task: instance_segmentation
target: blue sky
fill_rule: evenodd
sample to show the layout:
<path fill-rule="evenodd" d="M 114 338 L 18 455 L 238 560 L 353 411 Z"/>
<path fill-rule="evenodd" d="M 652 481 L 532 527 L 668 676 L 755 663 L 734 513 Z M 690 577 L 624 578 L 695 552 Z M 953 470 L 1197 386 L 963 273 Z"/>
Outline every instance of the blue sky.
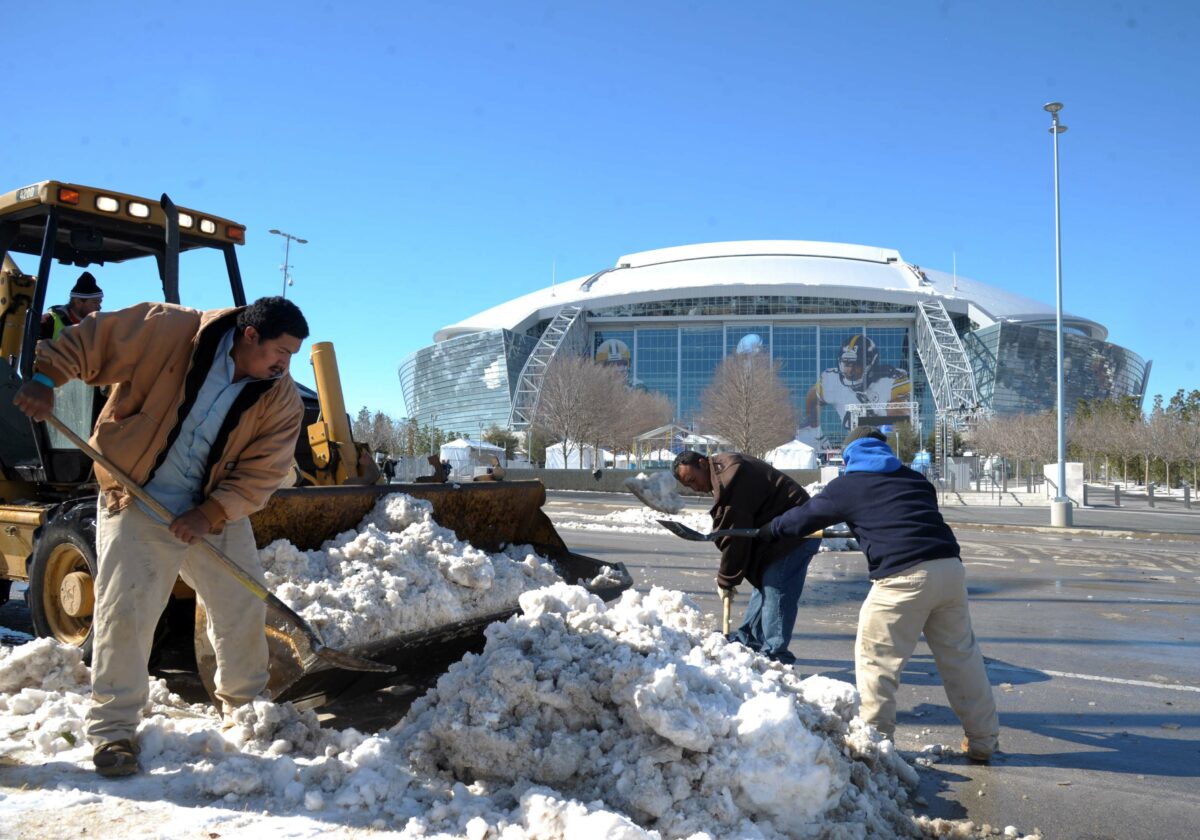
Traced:
<path fill-rule="evenodd" d="M 276 227 L 310 240 L 290 253 L 295 284 L 287 293 L 306 311 L 314 339 L 335 342 L 350 411 L 364 404 L 399 417 L 406 413 L 395 370 L 402 356 L 431 343 L 434 330 L 525 292 L 611 266 L 624 253 L 696 242 L 747 239 L 811 239 L 893 247 L 909 262 L 958 273 L 1053 304 L 1054 252 L 1052 148 L 1044 102 L 1064 101 L 1061 159 L 1064 308 L 1107 325 L 1111 339 L 1154 361 L 1149 394 L 1200 388 L 1196 355 L 1200 296 L 1189 260 L 1197 239 L 1200 5 L 1193 2 L 603 2 L 294 2 L 191 5 L 125 1 L 21 4 L 5 10 L 6 120 L 0 138 L 0 192 L 50 177 L 173 200 L 247 224 L 247 243 L 239 257 L 249 297 L 280 293 L 284 242 L 266 231 Z M 229 303 L 221 263 L 198 261 L 183 265 L 183 300 L 201 308 Z M 114 268 L 97 271 L 109 309 L 146 297 L 147 286 L 119 282 Z M 307 364 L 296 365 L 297 379 L 312 384 Z"/>

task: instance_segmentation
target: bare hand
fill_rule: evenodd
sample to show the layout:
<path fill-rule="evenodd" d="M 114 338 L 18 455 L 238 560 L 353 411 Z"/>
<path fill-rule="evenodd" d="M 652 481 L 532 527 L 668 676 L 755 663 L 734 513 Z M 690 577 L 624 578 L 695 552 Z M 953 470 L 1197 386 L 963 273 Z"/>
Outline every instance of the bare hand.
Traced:
<path fill-rule="evenodd" d="M 26 380 L 15 395 L 13 402 L 23 413 L 37 421 L 44 421 L 52 414 L 54 406 L 54 389 L 34 380 Z"/>
<path fill-rule="evenodd" d="M 208 518 L 198 509 L 193 508 L 176 518 L 169 526 L 169 530 L 175 537 L 189 545 L 194 545 L 212 531 Z"/>

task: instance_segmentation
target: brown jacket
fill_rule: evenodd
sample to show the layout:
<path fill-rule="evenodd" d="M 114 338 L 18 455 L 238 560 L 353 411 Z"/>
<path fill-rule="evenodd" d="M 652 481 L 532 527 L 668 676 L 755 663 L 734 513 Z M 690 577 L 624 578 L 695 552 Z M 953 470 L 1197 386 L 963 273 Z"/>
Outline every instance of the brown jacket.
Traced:
<path fill-rule="evenodd" d="M 708 458 L 714 504 L 710 511 L 713 521 L 713 530 L 732 528 L 757 528 L 790 509 L 808 501 L 810 497 L 798 483 L 765 462 L 753 457 L 737 453 L 719 453 Z M 733 588 L 744 579 L 757 588 L 761 585 L 763 570 L 775 560 L 788 554 L 801 543 L 803 539 L 788 539 L 766 544 L 753 539 L 724 537 L 715 541 L 722 554 L 718 578 L 722 587 Z"/>
<path fill-rule="evenodd" d="M 57 340 L 38 343 L 35 369 L 60 385 L 75 377 L 91 385 L 113 385 L 90 442 L 135 481 L 144 486 L 164 460 L 209 371 L 220 340 L 234 326 L 240 309 L 200 311 L 165 303 L 142 303 L 122 310 L 96 313 L 62 332 Z M 289 474 L 304 411 L 293 378 L 286 374 L 278 379 L 250 381 L 233 403 L 209 455 L 201 509 L 216 532 L 228 521 L 242 518 L 262 508 Z M 107 508 L 114 513 L 128 505 L 133 498 L 100 464 L 95 468 Z"/>

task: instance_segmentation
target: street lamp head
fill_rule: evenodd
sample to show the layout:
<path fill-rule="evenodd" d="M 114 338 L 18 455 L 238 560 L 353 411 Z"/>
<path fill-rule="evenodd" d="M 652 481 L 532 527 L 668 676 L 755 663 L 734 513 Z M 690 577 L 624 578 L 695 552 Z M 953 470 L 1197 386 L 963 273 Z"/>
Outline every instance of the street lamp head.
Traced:
<path fill-rule="evenodd" d="M 1047 130 L 1053 134 L 1059 134 L 1064 133 L 1067 129 L 1067 125 L 1057 123 Z"/>
<path fill-rule="evenodd" d="M 1044 110 L 1056 115 L 1060 110 L 1064 107 L 1062 103 L 1058 102 L 1051 102 L 1044 105 Z"/>
<path fill-rule="evenodd" d="M 307 244 L 308 240 L 300 238 L 297 238 L 296 241 L 300 244 Z"/>
<path fill-rule="evenodd" d="M 282 235 L 280 230 L 276 229 L 270 229 L 269 232 L 271 234 Z"/>

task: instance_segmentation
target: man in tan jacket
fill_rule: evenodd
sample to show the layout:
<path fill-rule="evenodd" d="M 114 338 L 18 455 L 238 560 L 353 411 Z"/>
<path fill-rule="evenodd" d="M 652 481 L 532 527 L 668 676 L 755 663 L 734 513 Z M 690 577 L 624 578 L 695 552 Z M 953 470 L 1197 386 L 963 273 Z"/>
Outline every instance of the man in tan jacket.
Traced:
<path fill-rule="evenodd" d="M 94 747 L 95 771 L 106 777 L 138 773 L 136 731 L 148 696 L 147 663 L 156 624 L 178 575 L 196 590 L 209 612 L 209 633 L 217 658 L 216 691 L 226 712 L 262 693 L 268 678 L 264 604 L 193 546 L 206 537 L 260 582 L 264 580 L 248 515 L 262 508 L 289 474 L 303 415 L 302 403 L 287 369 L 309 331 L 300 309 L 283 297 L 270 297 L 241 308 L 203 312 L 165 303 L 146 303 L 109 313 L 95 313 L 38 346 L 34 377 L 17 392 L 14 403 L 33 419 L 44 420 L 54 408 L 54 389 L 71 379 L 112 387 L 91 439 L 92 444 L 161 502 L 176 517 L 169 523 L 160 522 L 101 466 L 95 466 L 100 488 L 97 523 L 97 567 L 92 673 L 93 704 L 87 714 L 87 734 Z"/>

